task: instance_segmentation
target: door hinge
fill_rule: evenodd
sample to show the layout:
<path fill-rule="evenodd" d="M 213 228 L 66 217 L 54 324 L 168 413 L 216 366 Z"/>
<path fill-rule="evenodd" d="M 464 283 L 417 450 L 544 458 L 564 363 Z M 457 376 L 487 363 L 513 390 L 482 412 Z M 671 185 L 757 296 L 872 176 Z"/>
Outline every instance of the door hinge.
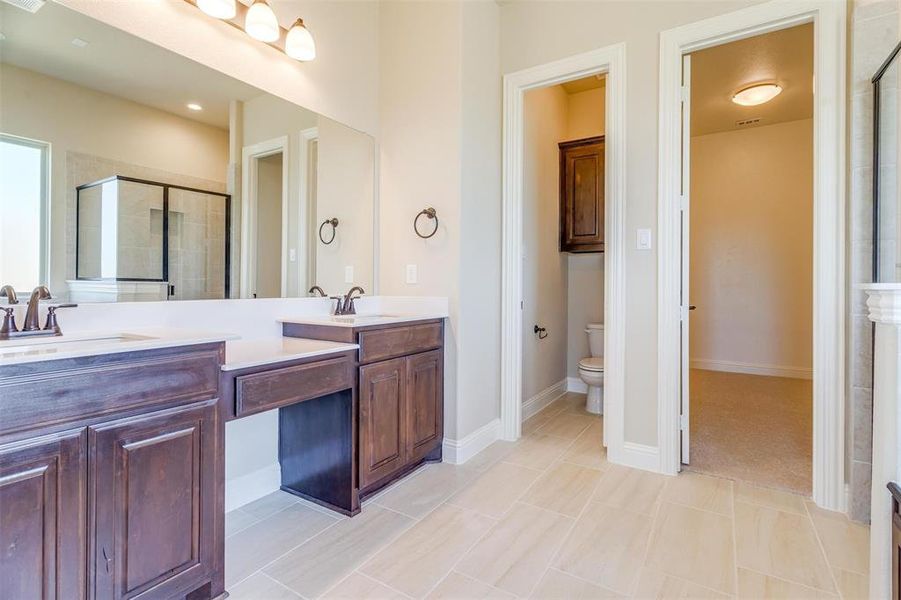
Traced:
<path fill-rule="evenodd" d="M 680 321 L 686 321 L 688 318 L 688 307 L 682 304 L 679 308 L 679 315 Z"/>
<path fill-rule="evenodd" d="M 688 429 L 688 415 L 684 414 L 680 414 L 680 430 L 685 431 Z"/>
<path fill-rule="evenodd" d="M 684 194 L 680 194 L 680 210 L 684 212 L 687 209 L 688 205 L 688 196 Z"/>
<path fill-rule="evenodd" d="M 680 87 L 680 98 L 682 102 L 685 102 L 689 100 L 689 97 L 690 91 L 688 87 L 684 85 Z"/>

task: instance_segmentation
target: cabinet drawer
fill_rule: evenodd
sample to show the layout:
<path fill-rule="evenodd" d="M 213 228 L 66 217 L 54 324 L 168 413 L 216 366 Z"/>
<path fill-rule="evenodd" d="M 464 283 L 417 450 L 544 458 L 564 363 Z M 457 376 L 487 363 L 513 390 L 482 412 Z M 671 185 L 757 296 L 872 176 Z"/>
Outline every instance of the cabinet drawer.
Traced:
<path fill-rule="evenodd" d="M 237 377 L 235 382 L 236 406 L 236 416 L 240 417 L 276 408 L 353 387 L 353 366 L 351 361 L 343 357 Z"/>
<path fill-rule="evenodd" d="M 442 324 L 437 322 L 367 331 L 363 331 L 359 334 L 360 356 L 360 363 L 367 363 L 399 356 L 412 354 L 440 347 L 442 343 Z"/>

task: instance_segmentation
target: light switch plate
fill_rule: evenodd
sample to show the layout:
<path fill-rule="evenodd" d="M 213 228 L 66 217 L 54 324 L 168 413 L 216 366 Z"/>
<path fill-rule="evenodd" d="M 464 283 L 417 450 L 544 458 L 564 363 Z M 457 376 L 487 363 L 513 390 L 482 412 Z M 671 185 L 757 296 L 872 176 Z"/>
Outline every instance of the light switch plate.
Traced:
<path fill-rule="evenodd" d="M 296 249 L 294 248 L 290 248 L 289 251 L 289 261 L 292 262 L 296 262 Z"/>
<path fill-rule="evenodd" d="M 645 228 L 637 228 L 636 247 L 639 250 L 650 250 L 652 247 L 652 242 L 651 229 Z"/>
<path fill-rule="evenodd" d="M 418 268 L 416 264 L 407 264 L 406 267 L 406 284 L 418 284 Z"/>
<path fill-rule="evenodd" d="M 344 277 L 345 283 L 354 283 L 354 269 L 352 265 L 346 265 L 345 268 L 345 272 Z"/>

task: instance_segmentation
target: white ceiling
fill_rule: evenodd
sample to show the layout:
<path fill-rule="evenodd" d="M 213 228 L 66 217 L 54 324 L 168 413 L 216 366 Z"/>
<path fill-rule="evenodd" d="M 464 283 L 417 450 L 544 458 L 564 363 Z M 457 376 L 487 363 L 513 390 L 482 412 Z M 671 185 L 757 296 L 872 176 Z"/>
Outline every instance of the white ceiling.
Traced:
<path fill-rule="evenodd" d="M 143 104 L 227 130 L 230 100 L 249 100 L 265 92 L 157 46 L 52 2 L 47 2 L 35 15 L 0 1 L 0 30 L 6 38 L 0 42 L 0 61 Z M 191 111 L 186 108 L 188 102 L 196 102 L 204 107 L 203 111 Z M 71 43 L 76 37 L 89 43 L 81 49 Z"/>
<path fill-rule="evenodd" d="M 753 126 L 761 126 L 813 117 L 813 24 L 805 24 L 691 53 L 691 136 L 737 129 L 736 121 L 760 118 L 760 123 Z M 783 89 L 782 93 L 768 103 L 751 107 L 737 105 L 730 100 L 736 92 L 754 83 L 778 83 Z"/>

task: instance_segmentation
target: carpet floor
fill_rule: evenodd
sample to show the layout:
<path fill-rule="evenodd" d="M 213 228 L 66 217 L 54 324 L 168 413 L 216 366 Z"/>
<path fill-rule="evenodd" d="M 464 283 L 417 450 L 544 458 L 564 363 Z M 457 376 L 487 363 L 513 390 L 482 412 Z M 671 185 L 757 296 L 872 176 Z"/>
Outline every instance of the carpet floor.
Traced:
<path fill-rule="evenodd" d="M 690 374 L 690 470 L 742 480 L 763 486 L 787 490 L 810 496 L 812 483 L 812 381 L 806 380 L 691 369 Z"/>

